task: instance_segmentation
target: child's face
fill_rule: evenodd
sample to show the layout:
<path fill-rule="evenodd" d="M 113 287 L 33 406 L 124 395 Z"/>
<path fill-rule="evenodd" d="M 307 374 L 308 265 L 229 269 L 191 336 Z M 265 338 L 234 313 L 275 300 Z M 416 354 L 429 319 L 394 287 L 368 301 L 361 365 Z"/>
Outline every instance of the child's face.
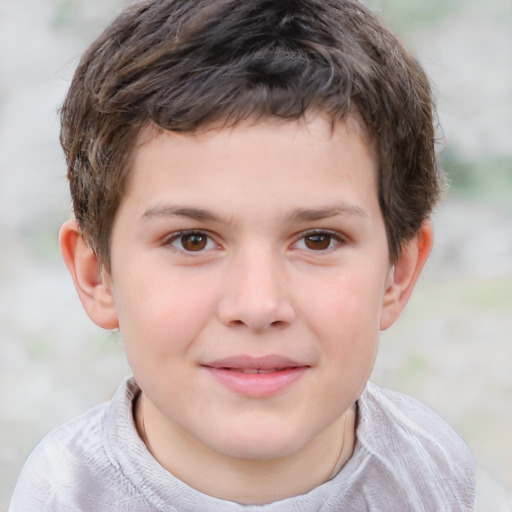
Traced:
<path fill-rule="evenodd" d="M 338 124 L 332 133 L 328 121 L 319 116 L 307 122 L 259 122 L 195 135 L 163 134 L 140 145 L 136 152 L 131 179 L 114 224 L 111 242 L 111 288 L 115 310 L 134 376 L 143 390 L 151 431 L 237 458 L 275 458 L 298 452 L 333 425 L 355 401 L 364 388 L 374 362 L 380 329 L 391 323 L 387 310 L 392 278 L 385 227 L 378 200 L 376 160 L 367 142 L 359 135 L 354 122 Z"/>

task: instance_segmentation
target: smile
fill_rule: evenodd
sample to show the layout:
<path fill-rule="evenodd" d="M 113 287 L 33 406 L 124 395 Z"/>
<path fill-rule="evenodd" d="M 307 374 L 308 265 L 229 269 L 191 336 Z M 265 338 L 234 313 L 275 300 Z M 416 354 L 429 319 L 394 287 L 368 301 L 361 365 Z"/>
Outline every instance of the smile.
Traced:
<path fill-rule="evenodd" d="M 233 368 L 231 369 L 227 368 L 227 370 L 236 371 L 238 371 L 247 374 L 257 374 L 255 373 L 264 374 L 273 373 L 279 371 L 290 369 L 292 369 L 291 367 L 289 368 L 276 368 L 270 369 L 248 368 Z"/>
<path fill-rule="evenodd" d="M 201 365 L 219 383 L 225 388 L 237 394 L 253 398 L 264 398 L 283 393 L 290 388 L 305 375 L 310 366 L 281 356 L 272 355 L 261 358 L 255 358 L 247 356 L 238 356 L 216 361 Z"/>

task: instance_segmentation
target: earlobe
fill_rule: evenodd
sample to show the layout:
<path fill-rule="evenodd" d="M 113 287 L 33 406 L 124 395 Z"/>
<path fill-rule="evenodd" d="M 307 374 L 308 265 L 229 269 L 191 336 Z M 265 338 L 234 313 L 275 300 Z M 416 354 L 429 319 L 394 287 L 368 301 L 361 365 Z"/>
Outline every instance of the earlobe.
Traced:
<path fill-rule="evenodd" d="M 409 299 L 425 263 L 426 263 L 433 244 L 433 228 L 430 221 L 425 221 L 422 225 L 420 230 L 417 236 L 403 246 L 400 258 L 390 270 L 388 276 L 383 301 L 383 306 L 380 323 L 381 331 L 389 328 L 397 319 L 405 307 Z"/>
<path fill-rule="evenodd" d="M 102 267 L 96 255 L 83 239 L 77 222 L 73 219 L 65 222 L 61 228 L 59 236 L 59 241 L 62 254 L 67 267 L 70 273 L 82 304 L 86 312 L 93 322 L 106 329 L 113 329 L 119 327 L 114 298 L 112 294 L 110 276 Z"/>

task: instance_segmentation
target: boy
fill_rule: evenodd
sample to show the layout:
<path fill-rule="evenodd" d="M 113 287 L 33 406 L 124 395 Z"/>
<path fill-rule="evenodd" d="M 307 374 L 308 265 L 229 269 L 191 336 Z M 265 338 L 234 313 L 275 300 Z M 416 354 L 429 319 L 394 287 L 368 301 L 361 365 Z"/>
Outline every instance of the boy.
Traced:
<path fill-rule="evenodd" d="M 66 157 L 76 220 L 65 222 L 60 235 L 61 250 L 86 312 L 100 327 L 120 329 L 134 377 L 124 382 L 112 400 L 49 434 L 31 455 L 19 479 L 9 510 L 250 511 L 472 510 L 474 499 L 474 467 L 466 446 L 440 418 L 414 399 L 380 389 L 368 381 L 376 354 L 380 330 L 390 327 L 404 308 L 429 253 L 433 238 L 429 216 L 439 194 L 440 178 L 436 167 L 430 90 L 422 69 L 374 15 L 354 0 L 153 0 L 134 3 L 96 40 L 81 60 L 63 107 L 61 139 Z"/>

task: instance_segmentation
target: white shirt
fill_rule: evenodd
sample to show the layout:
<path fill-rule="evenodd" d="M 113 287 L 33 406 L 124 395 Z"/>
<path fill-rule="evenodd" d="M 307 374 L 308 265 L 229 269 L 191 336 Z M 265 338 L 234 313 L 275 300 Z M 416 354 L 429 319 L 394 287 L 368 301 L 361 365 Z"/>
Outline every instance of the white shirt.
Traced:
<path fill-rule="evenodd" d="M 440 417 L 420 402 L 410 397 L 386 390 L 369 383 L 358 401 L 356 441 L 352 456 L 335 477 L 305 494 L 264 505 L 243 505 L 214 498 L 198 492 L 176 478 L 157 463 L 137 434 L 132 415 L 133 401 L 139 391 L 134 379 L 128 379 L 120 387 L 111 401 L 56 429 L 46 436 L 29 457 L 20 476 L 8 512 L 115 512 L 152 512 L 161 511 L 184 512 L 317 512 L 381 512 L 385 511 L 466 512 L 473 511 L 475 495 L 475 470 L 472 457 L 465 443 Z"/>

